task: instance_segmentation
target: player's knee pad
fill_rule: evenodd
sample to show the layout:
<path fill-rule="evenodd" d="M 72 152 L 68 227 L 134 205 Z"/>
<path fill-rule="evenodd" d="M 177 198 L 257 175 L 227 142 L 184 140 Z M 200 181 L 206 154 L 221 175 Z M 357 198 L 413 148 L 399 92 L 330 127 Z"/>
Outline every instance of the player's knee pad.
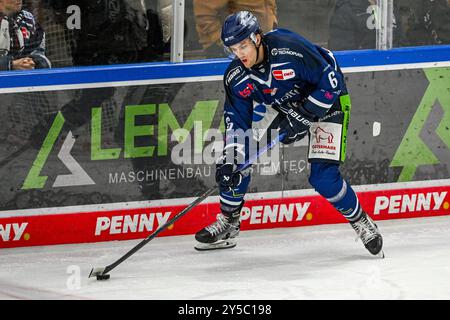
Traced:
<path fill-rule="evenodd" d="M 309 179 L 310 183 L 319 194 L 326 198 L 331 198 L 336 196 L 341 190 L 343 186 L 344 181 L 340 173 L 338 164 L 322 162 L 312 162 L 311 165 L 311 173 Z"/>

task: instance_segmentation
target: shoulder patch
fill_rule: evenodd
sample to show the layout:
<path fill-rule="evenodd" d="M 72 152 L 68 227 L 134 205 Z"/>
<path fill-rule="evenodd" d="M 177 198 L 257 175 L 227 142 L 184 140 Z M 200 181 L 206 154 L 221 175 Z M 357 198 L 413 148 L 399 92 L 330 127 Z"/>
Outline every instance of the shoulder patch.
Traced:
<path fill-rule="evenodd" d="M 272 56 L 283 55 L 287 55 L 296 56 L 300 58 L 303 58 L 303 54 L 300 53 L 289 48 L 273 48 L 271 51 Z"/>
<path fill-rule="evenodd" d="M 243 71 L 241 66 L 237 66 L 229 71 L 226 77 L 226 84 L 229 85 L 231 81 Z"/>

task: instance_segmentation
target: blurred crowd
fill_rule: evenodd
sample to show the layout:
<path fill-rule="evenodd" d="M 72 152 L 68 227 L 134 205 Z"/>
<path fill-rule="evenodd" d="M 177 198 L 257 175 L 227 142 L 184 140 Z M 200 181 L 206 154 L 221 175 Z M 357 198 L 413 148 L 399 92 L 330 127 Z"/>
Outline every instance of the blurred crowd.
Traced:
<path fill-rule="evenodd" d="M 139 62 L 164 61 L 170 59 L 171 23 L 173 17 L 172 0 L 0 0 L 0 70 L 22 70 L 39 68 L 115 64 Z M 290 29 L 332 50 L 350 50 L 375 48 L 378 12 L 376 0 L 211 0 L 185 0 L 185 58 L 212 58 L 225 56 L 220 39 L 221 24 L 227 15 L 240 10 L 251 10 L 258 18 L 265 32 L 278 27 Z M 450 44 L 450 0 L 428 0 L 416 1 L 394 0 L 394 24 L 393 47 Z"/>
<path fill-rule="evenodd" d="M 429 45 L 450 44 L 450 0 L 430 0 L 416 1 L 394 0 L 393 43 L 394 47 Z M 377 0 L 337 0 L 330 18 L 328 47 L 332 50 L 365 49 L 374 48 L 376 39 L 377 16 Z"/>

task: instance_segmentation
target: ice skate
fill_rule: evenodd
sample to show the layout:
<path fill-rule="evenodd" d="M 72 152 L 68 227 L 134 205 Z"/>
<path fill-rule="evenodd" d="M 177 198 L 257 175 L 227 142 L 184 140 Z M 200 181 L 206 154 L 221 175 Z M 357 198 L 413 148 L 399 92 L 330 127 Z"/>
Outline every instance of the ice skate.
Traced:
<path fill-rule="evenodd" d="M 217 219 L 215 222 L 196 233 L 195 238 L 199 243 L 194 248 L 199 251 L 222 249 L 232 248 L 236 246 L 236 239 L 234 239 L 238 236 L 240 229 L 240 225 L 239 216 L 235 217 L 230 217 L 221 213 L 217 215 Z"/>
<path fill-rule="evenodd" d="M 361 218 L 357 221 L 350 223 L 351 225 L 358 235 L 357 239 L 360 238 L 368 251 L 373 255 L 380 256 L 378 257 L 384 258 L 384 253 L 382 250 L 383 242 L 382 237 L 376 225 L 370 217 L 363 211 Z"/>

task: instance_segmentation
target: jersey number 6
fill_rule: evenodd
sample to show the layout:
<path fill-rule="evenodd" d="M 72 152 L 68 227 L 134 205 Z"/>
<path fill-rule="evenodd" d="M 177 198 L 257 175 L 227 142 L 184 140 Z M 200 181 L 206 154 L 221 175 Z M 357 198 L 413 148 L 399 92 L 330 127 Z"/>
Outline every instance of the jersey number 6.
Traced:
<path fill-rule="evenodd" d="M 331 71 L 328 76 L 328 78 L 330 82 L 331 86 L 333 89 L 337 88 L 338 84 L 338 80 L 335 77 L 336 75 L 334 71 Z"/>

